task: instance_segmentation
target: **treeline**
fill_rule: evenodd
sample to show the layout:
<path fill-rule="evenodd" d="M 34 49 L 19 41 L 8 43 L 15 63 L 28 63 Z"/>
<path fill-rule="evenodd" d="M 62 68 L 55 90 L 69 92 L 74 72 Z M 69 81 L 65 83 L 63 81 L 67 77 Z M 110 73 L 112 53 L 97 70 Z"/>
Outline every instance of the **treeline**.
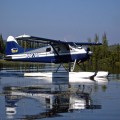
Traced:
<path fill-rule="evenodd" d="M 102 42 L 103 45 L 99 46 L 89 46 L 91 50 L 93 53 L 92 57 L 87 61 L 83 63 L 85 64 L 80 64 L 80 67 L 84 69 L 82 70 L 91 71 L 106 70 L 110 72 L 120 73 L 120 46 L 119 44 L 111 45 L 109 46 L 108 42 L 109 42 L 105 33 L 104 33 L 102 37 L 102 41 L 98 39 L 100 38 L 99 37 L 96 33 L 94 38 L 93 40 L 89 38 L 88 41 L 89 42 Z M 36 48 L 42 46 L 42 44 L 35 42 L 36 43 L 31 42 L 19 41 L 17 42 L 26 49 L 27 48 Z M 4 55 L 5 53 L 5 43 L 3 39 L 2 35 L 0 35 L 0 55 Z M 77 68 L 75 69 L 78 69 L 78 65 Z"/>
<path fill-rule="evenodd" d="M 3 55 L 5 52 L 5 41 L 3 39 L 2 35 L 0 35 L 0 55 Z"/>
<path fill-rule="evenodd" d="M 93 51 L 93 55 L 92 56 L 89 60 L 84 63 L 85 64 L 80 66 L 82 67 L 83 65 L 83 68 L 87 71 L 94 71 L 103 70 L 107 71 L 106 70 L 113 73 L 120 73 L 120 45 L 118 44 L 113 45 L 109 46 L 108 44 L 108 40 L 106 34 L 104 33 L 102 37 L 102 45 L 100 46 L 90 46 L 91 51 Z M 92 41 L 96 42 L 99 42 L 99 37 L 96 33 L 94 40 Z M 89 39 L 87 40 L 90 42 L 93 40 Z"/>

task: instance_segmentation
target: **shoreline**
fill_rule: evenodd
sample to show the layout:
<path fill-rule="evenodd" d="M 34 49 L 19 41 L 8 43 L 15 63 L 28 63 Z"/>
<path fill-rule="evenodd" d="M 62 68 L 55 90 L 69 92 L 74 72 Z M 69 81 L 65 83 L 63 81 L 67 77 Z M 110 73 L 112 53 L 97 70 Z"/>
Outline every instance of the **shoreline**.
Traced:
<path fill-rule="evenodd" d="M 31 62 L 27 62 L 13 61 L 9 61 L 2 59 L 0 59 L 0 68 L 13 68 L 17 69 L 15 68 L 19 69 L 24 68 L 25 69 L 36 68 L 37 69 L 43 67 L 48 64 L 49 65 L 53 64 L 51 63 L 45 63 Z M 120 73 L 120 68 L 118 67 L 119 68 L 115 67 L 116 68 L 107 67 L 109 68 L 102 69 L 98 69 L 97 71 L 109 71 L 109 73 L 113 73 L 117 74 Z M 76 72 L 78 72 L 80 70 L 79 66 L 76 66 L 75 71 Z M 96 70 L 90 69 L 86 70 L 84 71 L 96 71 Z"/>

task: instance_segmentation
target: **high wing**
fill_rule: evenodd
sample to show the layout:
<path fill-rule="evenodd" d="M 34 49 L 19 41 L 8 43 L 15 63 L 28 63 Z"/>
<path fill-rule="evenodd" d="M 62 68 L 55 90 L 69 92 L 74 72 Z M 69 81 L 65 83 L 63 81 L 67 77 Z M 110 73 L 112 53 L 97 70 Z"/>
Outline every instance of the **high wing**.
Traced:
<path fill-rule="evenodd" d="M 80 46 L 85 45 L 102 45 L 102 43 L 89 42 L 87 43 L 88 42 L 83 42 L 77 43 L 79 42 L 74 42 L 74 44 L 78 45 L 82 45 Z"/>
<path fill-rule="evenodd" d="M 70 51 L 69 48 L 69 44 L 68 43 L 63 41 L 50 39 L 39 37 L 32 36 L 26 35 L 22 35 L 15 38 L 18 40 L 23 40 L 27 41 L 36 42 L 44 44 L 51 45 L 56 54 L 59 55 L 60 51 L 61 53 L 65 52 L 69 52 Z"/>
<path fill-rule="evenodd" d="M 69 42 L 58 40 L 50 39 L 39 37 L 32 36 L 26 35 L 22 35 L 15 38 L 18 40 L 23 40 L 27 41 L 36 42 L 40 43 L 47 44 L 51 45 L 56 54 L 59 55 L 60 52 L 63 52 L 61 53 L 66 52 L 70 52 L 70 46 L 75 46 L 90 45 L 103 45 L 101 43 L 89 42 Z"/>
<path fill-rule="evenodd" d="M 18 40 L 22 40 L 34 42 L 37 42 L 45 44 L 51 44 L 49 45 L 53 44 L 57 44 L 61 43 L 62 44 L 66 44 L 66 42 L 58 40 L 50 39 L 39 37 L 32 36 L 26 35 L 22 35 L 15 38 Z"/>
<path fill-rule="evenodd" d="M 39 37 L 32 36 L 26 35 L 22 35 L 15 38 L 18 40 L 22 40 L 34 42 L 39 42 L 40 43 L 54 45 L 54 44 L 58 44 L 71 45 L 82 45 L 80 46 L 85 45 L 102 45 L 102 43 L 90 42 L 69 42 L 58 40 L 51 39 Z"/>

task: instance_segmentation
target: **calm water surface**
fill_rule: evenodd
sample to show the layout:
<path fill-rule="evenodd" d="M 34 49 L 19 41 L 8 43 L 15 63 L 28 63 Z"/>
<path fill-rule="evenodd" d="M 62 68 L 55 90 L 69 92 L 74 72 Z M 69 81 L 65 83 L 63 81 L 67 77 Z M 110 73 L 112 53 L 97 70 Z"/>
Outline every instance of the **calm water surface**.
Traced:
<path fill-rule="evenodd" d="M 12 70 L 10 70 L 4 69 L 0 71 L 0 120 L 37 120 L 41 119 L 50 120 L 101 120 L 119 120 L 120 118 L 120 74 L 110 74 L 108 78 L 107 79 L 103 79 L 96 82 L 92 80 L 76 78 L 79 79 L 80 80 L 76 80 L 80 82 L 74 82 L 75 78 L 71 78 L 73 82 L 69 82 L 68 78 L 57 78 L 29 77 L 25 77 L 23 76 L 23 72 Z"/>

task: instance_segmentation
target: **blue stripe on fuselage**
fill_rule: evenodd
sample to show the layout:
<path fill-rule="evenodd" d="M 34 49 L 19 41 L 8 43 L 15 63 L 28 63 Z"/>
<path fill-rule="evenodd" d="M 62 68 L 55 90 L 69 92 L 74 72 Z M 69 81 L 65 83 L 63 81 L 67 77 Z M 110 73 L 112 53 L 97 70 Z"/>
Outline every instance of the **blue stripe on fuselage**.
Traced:
<path fill-rule="evenodd" d="M 49 56 L 39 57 L 28 58 L 14 59 L 13 60 L 17 61 L 32 62 L 37 62 L 52 63 L 63 63 L 74 62 L 76 58 L 77 61 L 81 60 L 79 61 L 83 62 L 88 59 L 89 59 L 89 55 L 85 54 L 73 54 L 71 55 L 64 55 L 56 56 L 58 55 L 53 56 Z"/>

